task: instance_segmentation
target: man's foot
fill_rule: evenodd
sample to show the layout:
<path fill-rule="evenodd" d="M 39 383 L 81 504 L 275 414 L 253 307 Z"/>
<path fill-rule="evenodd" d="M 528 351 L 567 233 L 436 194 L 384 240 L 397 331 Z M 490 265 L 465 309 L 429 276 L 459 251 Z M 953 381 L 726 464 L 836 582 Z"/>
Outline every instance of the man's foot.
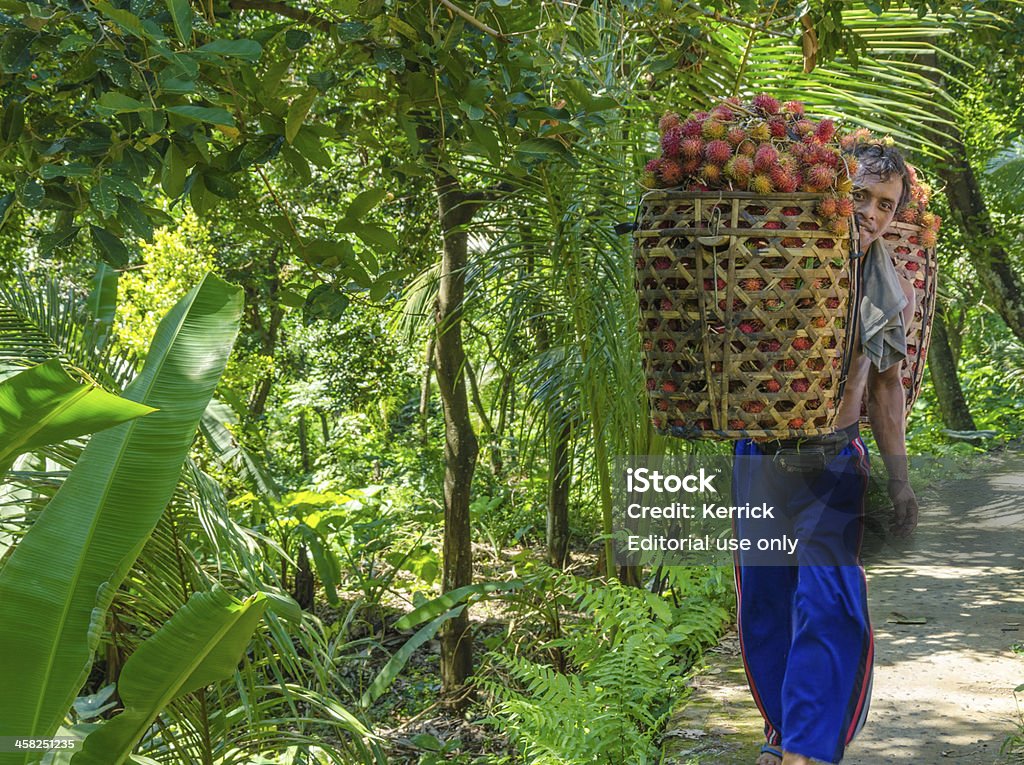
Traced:
<path fill-rule="evenodd" d="M 760 755 L 756 761 L 755 765 L 782 765 L 783 760 L 781 747 L 772 746 L 767 744 L 762 747 Z"/>

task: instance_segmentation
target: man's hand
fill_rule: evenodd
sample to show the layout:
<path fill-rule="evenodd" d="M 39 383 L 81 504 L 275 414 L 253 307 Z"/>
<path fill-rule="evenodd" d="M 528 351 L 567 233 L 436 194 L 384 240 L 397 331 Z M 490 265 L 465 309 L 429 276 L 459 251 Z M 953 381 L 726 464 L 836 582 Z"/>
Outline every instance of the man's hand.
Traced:
<path fill-rule="evenodd" d="M 909 482 L 905 480 L 890 480 L 888 484 L 888 491 L 894 507 L 894 517 L 890 523 L 890 532 L 900 539 L 909 537 L 916 527 L 918 522 L 918 505 L 916 496 Z"/>

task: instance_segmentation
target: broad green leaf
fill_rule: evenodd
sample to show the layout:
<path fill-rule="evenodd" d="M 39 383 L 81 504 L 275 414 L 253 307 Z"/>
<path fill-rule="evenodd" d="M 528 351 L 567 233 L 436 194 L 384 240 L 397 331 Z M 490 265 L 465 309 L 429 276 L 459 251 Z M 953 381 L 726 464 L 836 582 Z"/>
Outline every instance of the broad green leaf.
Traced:
<path fill-rule="evenodd" d="M 0 197 L 0 229 L 2 229 L 6 222 L 13 208 L 13 203 L 16 197 L 14 193 L 10 192 Z"/>
<path fill-rule="evenodd" d="M 40 237 L 39 244 L 39 250 L 41 254 L 46 255 L 50 253 L 55 249 L 69 245 L 76 237 L 81 226 L 72 226 L 47 233 Z"/>
<path fill-rule="evenodd" d="M 157 632 L 140 645 L 124 665 L 118 683 L 118 693 L 125 710 L 85 738 L 84 747 L 71 760 L 72 765 L 122 765 L 165 706 L 176 698 L 230 676 L 234 671 L 267 604 L 266 596 L 258 594 L 240 602 L 218 584 L 211 591 L 195 593 Z"/>
<path fill-rule="evenodd" d="M 106 262 L 118 268 L 126 266 L 130 259 L 129 251 L 121 239 L 104 228 L 90 224 L 90 231 L 95 245 Z"/>
<path fill-rule="evenodd" d="M 180 150 L 172 143 L 168 147 L 165 153 L 161 173 L 161 186 L 165 194 L 172 199 L 179 197 L 183 193 L 187 169 L 184 158 Z"/>
<path fill-rule="evenodd" d="M 345 213 L 345 217 L 356 221 L 360 220 L 386 198 L 387 194 L 386 190 L 381 188 L 367 190 L 360 193 L 349 205 Z"/>
<path fill-rule="evenodd" d="M 152 38 L 152 34 L 144 27 L 142 22 L 139 17 L 127 11 L 116 8 L 110 4 L 107 0 L 93 0 L 92 5 L 104 15 L 116 23 L 129 33 L 141 38 Z"/>
<path fill-rule="evenodd" d="M 107 91 L 96 101 L 97 105 L 103 109 L 113 113 L 121 113 L 136 112 L 146 109 L 150 109 L 150 106 L 138 100 L 117 91 Z"/>
<path fill-rule="evenodd" d="M 192 28 L 192 12 L 189 0 L 166 0 L 167 6 L 172 18 L 175 29 L 180 41 L 187 46 L 191 44 Z"/>
<path fill-rule="evenodd" d="M 221 107 L 207 107 L 192 105 L 175 106 L 167 107 L 167 111 L 189 119 L 201 122 L 206 122 L 218 125 L 234 126 L 234 118 L 227 110 Z"/>
<path fill-rule="evenodd" d="M 286 122 L 285 136 L 289 144 L 291 144 L 302 125 L 312 106 L 316 97 L 316 90 L 310 90 L 293 100 L 289 107 Z"/>
<path fill-rule="evenodd" d="M 330 284 L 321 284 L 310 291 L 303 306 L 303 312 L 304 322 L 308 325 L 317 320 L 324 319 L 331 321 L 338 321 L 351 300 L 336 287 Z"/>
<path fill-rule="evenodd" d="M 110 602 L 122 580 L 147 541 L 173 493 L 199 421 L 222 374 L 238 330 L 243 302 L 242 291 L 211 274 L 170 310 L 157 329 L 141 374 L 125 389 L 124 398 L 158 409 L 154 414 L 94 435 L 70 474 L 0 569 L 0 677 L 19 692 L 0 694 L 0 736 L 50 737 L 57 729 L 89 672 Z M 25 764 L 28 754 L 1 753 L 0 765 Z"/>
<path fill-rule="evenodd" d="M 113 187 L 108 183 L 106 178 L 103 178 L 91 188 L 89 195 L 91 205 L 105 217 L 113 216 L 116 212 L 118 203 L 117 197 Z"/>
<path fill-rule="evenodd" d="M 399 629 L 408 629 L 436 616 L 462 602 L 472 595 L 494 592 L 509 592 L 523 588 L 522 580 L 513 580 L 508 582 L 488 582 L 478 583 L 461 587 L 444 594 L 413 610 L 396 621 L 392 627 Z"/>
<path fill-rule="evenodd" d="M 385 692 L 404 667 L 417 648 L 432 638 L 439 628 L 448 620 L 460 614 L 466 606 L 462 604 L 443 613 L 423 627 L 408 640 L 391 658 L 384 666 L 364 693 L 360 699 L 360 705 L 364 708 L 368 707 Z"/>
<path fill-rule="evenodd" d="M 240 58 L 252 62 L 258 61 L 262 53 L 262 46 L 254 40 L 239 39 L 241 40 L 216 40 L 200 47 L 194 52 Z"/>
<path fill-rule="evenodd" d="M 112 395 L 94 385 L 78 383 L 65 372 L 58 360 L 51 360 L 21 372 L 0 382 L 0 474 L 7 471 L 17 455 L 44 446 L 102 430 L 152 412 L 153 408 Z"/>
<path fill-rule="evenodd" d="M 89 333 L 91 340 L 96 348 L 102 348 L 111 330 L 115 316 L 116 308 L 118 281 L 118 273 L 105 263 L 100 262 L 92 279 L 92 288 L 87 300 L 87 308 L 93 320 Z"/>

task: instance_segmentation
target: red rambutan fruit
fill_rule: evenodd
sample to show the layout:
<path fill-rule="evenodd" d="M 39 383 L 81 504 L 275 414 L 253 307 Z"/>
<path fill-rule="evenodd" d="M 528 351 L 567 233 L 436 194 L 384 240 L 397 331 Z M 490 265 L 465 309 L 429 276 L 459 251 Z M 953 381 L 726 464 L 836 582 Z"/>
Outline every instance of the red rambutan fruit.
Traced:
<path fill-rule="evenodd" d="M 731 127 L 728 131 L 726 139 L 730 145 L 734 147 L 739 145 L 747 136 L 745 131 L 739 127 Z"/>
<path fill-rule="evenodd" d="M 683 179 L 685 174 L 680 163 L 672 159 L 664 159 L 660 169 L 660 175 L 663 182 L 670 186 L 674 186 L 680 183 Z"/>
<path fill-rule="evenodd" d="M 805 112 L 804 105 L 801 101 L 788 101 L 783 104 L 782 109 L 786 114 L 799 119 L 803 117 Z"/>
<path fill-rule="evenodd" d="M 815 128 L 815 134 L 818 140 L 822 143 L 827 143 L 832 139 L 836 131 L 836 127 L 834 121 L 830 119 L 822 119 Z"/>
<path fill-rule="evenodd" d="M 836 182 L 836 174 L 833 169 L 821 164 L 810 165 L 806 175 L 806 183 L 812 190 L 819 191 L 828 189 Z"/>
<path fill-rule="evenodd" d="M 659 341 L 659 347 L 662 352 L 671 353 L 676 350 L 676 344 L 674 340 L 669 338 L 667 339 L 663 339 Z"/>
<path fill-rule="evenodd" d="M 760 387 L 766 392 L 774 393 L 781 390 L 781 384 L 775 379 L 765 381 Z"/>
<path fill-rule="evenodd" d="M 764 114 L 769 115 L 773 115 L 778 113 L 780 109 L 780 104 L 778 100 L 767 94 L 760 94 L 755 96 L 752 102 L 752 106 Z"/>
<path fill-rule="evenodd" d="M 805 423 L 805 419 L 798 417 L 789 420 L 788 426 L 793 429 L 798 429 L 803 427 Z"/>
<path fill-rule="evenodd" d="M 667 110 L 659 120 L 658 124 L 659 132 L 664 133 L 670 128 L 674 127 L 680 124 L 680 118 L 677 113 Z"/>
<path fill-rule="evenodd" d="M 732 157 L 732 149 L 728 143 L 724 140 L 719 139 L 710 141 L 705 148 L 705 156 L 708 161 L 716 164 L 723 165 Z"/>
<path fill-rule="evenodd" d="M 699 170 L 701 163 L 700 156 L 692 158 L 684 159 L 681 164 L 684 173 L 688 176 L 695 175 Z"/>
<path fill-rule="evenodd" d="M 931 229 L 925 229 L 920 236 L 922 246 L 928 248 L 934 247 L 937 243 L 937 235 L 935 231 Z"/>
<path fill-rule="evenodd" d="M 779 230 L 784 228 L 784 224 L 780 221 L 767 221 L 762 224 L 762 228 L 774 230 Z"/>
<path fill-rule="evenodd" d="M 699 138 L 702 133 L 702 127 L 701 123 L 693 119 L 688 119 L 680 125 L 680 129 L 685 138 Z"/>
<path fill-rule="evenodd" d="M 765 143 L 758 147 L 754 156 L 754 166 L 757 171 L 767 173 L 774 167 L 778 159 L 778 152 L 772 145 Z"/>
<path fill-rule="evenodd" d="M 758 278 L 749 278 L 742 280 L 741 285 L 745 291 L 759 291 L 765 287 L 765 280 Z"/>
<path fill-rule="evenodd" d="M 854 205 L 852 199 L 845 197 L 837 198 L 836 209 L 836 214 L 841 217 L 848 218 L 854 214 Z"/>
<path fill-rule="evenodd" d="M 678 126 L 671 127 L 662 135 L 660 143 L 664 156 L 674 158 L 678 156 L 683 136 L 681 131 Z"/>
<path fill-rule="evenodd" d="M 745 411 L 751 413 L 759 413 L 763 411 L 765 407 L 765 403 L 758 401 L 746 401 L 741 404 L 741 408 Z"/>
<path fill-rule="evenodd" d="M 758 350 L 765 352 L 773 352 L 781 349 L 781 342 L 776 339 L 771 339 L 769 340 L 765 340 L 758 343 Z"/>
<path fill-rule="evenodd" d="M 712 118 L 724 122 L 730 122 L 735 120 L 735 114 L 729 106 L 722 104 L 713 108 L 710 113 Z"/>
<path fill-rule="evenodd" d="M 699 138 L 685 138 L 680 145 L 680 153 L 682 157 L 690 159 L 700 158 L 704 150 L 704 142 Z"/>
<path fill-rule="evenodd" d="M 773 119 L 768 121 L 769 132 L 773 138 L 785 138 L 787 134 L 787 128 L 785 122 L 781 119 Z"/>
<path fill-rule="evenodd" d="M 817 204 L 817 213 L 822 217 L 827 218 L 831 218 L 838 215 L 838 200 L 833 196 L 826 196 Z"/>
<path fill-rule="evenodd" d="M 790 386 L 794 391 L 799 392 L 806 392 L 810 386 L 809 381 L 805 378 L 799 378 L 792 381 Z"/>
<path fill-rule="evenodd" d="M 795 133 L 802 138 L 807 135 L 813 134 L 816 128 L 815 124 L 813 121 L 806 119 L 800 119 L 794 124 L 793 128 Z"/>
<path fill-rule="evenodd" d="M 810 339 L 805 337 L 798 337 L 793 340 L 792 345 L 794 349 L 803 351 L 811 348 L 812 344 Z"/>

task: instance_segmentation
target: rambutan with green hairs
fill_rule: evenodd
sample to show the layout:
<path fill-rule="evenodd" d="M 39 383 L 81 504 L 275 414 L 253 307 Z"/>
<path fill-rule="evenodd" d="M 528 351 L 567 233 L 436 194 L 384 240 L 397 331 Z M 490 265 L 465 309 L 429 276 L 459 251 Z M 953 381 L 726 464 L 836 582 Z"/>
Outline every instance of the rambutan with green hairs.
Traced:
<path fill-rule="evenodd" d="M 680 146 L 683 139 L 682 133 L 678 126 L 674 126 L 667 129 L 661 138 L 661 146 L 664 156 L 672 158 L 679 156 Z"/>
<path fill-rule="evenodd" d="M 769 194 L 774 191 L 774 187 L 770 178 L 766 173 L 757 173 L 752 178 L 750 182 L 750 190 L 756 193 L 763 194 Z"/>
<path fill-rule="evenodd" d="M 678 126 L 680 123 L 680 118 L 678 114 L 667 110 L 658 122 L 659 133 L 665 133 L 670 128 Z"/>
<path fill-rule="evenodd" d="M 935 228 L 937 217 L 933 212 L 925 211 L 920 214 L 918 222 L 922 226 L 926 228 Z"/>
<path fill-rule="evenodd" d="M 680 163 L 672 159 L 664 159 L 660 168 L 660 176 L 662 181 L 668 186 L 674 186 L 679 184 L 683 179 L 685 174 Z"/>
<path fill-rule="evenodd" d="M 736 182 L 739 187 L 746 188 L 752 176 L 754 169 L 752 160 L 748 156 L 740 154 L 734 157 L 727 162 L 725 166 L 725 172 L 726 176 Z"/>
<path fill-rule="evenodd" d="M 702 134 L 706 139 L 711 140 L 724 139 L 727 134 L 727 129 L 724 123 L 711 117 L 703 122 L 702 130 Z"/>
<path fill-rule="evenodd" d="M 849 218 L 845 217 L 837 217 L 826 222 L 826 229 L 839 236 L 845 236 L 849 234 Z"/>
<path fill-rule="evenodd" d="M 848 177 L 843 176 L 838 178 L 836 182 L 836 191 L 838 196 L 847 196 L 852 192 L 853 186 L 853 181 Z"/>
<path fill-rule="evenodd" d="M 730 128 L 727 134 L 726 139 L 731 146 L 736 147 L 745 140 L 747 136 L 746 132 L 739 126 Z"/>
<path fill-rule="evenodd" d="M 770 144 L 764 143 L 759 146 L 756 151 L 754 157 L 754 165 L 756 170 L 763 173 L 768 173 L 778 160 L 778 151 Z"/>
<path fill-rule="evenodd" d="M 767 94 L 759 94 L 752 100 L 752 106 L 760 112 L 766 115 L 776 115 L 780 110 L 780 104 L 778 100 Z"/>
<path fill-rule="evenodd" d="M 723 165 L 732 157 L 732 149 L 726 141 L 718 139 L 710 141 L 705 148 L 705 157 L 708 161 L 716 164 Z"/>
<path fill-rule="evenodd" d="M 921 233 L 920 240 L 921 245 L 926 248 L 931 248 L 936 246 L 937 242 L 937 232 L 932 229 L 926 229 Z"/>
<path fill-rule="evenodd" d="M 751 139 L 760 142 L 768 141 L 771 137 L 771 132 L 766 122 L 759 122 L 751 126 L 748 132 Z"/>
<path fill-rule="evenodd" d="M 722 168 L 720 165 L 709 162 L 703 165 L 700 170 L 700 176 L 709 184 L 714 185 L 720 183 L 722 176 Z"/>
<path fill-rule="evenodd" d="M 702 123 L 693 119 L 688 119 L 679 126 L 684 137 L 691 138 L 700 138 L 702 134 Z"/>
<path fill-rule="evenodd" d="M 658 188 L 658 176 L 654 173 L 648 172 L 644 172 L 641 177 L 640 182 L 642 186 L 649 189 Z"/>
<path fill-rule="evenodd" d="M 682 141 L 680 148 L 680 155 L 685 158 L 690 159 L 700 158 L 704 152 L 704 142 L 699 138 L 687 138 Z"/>

